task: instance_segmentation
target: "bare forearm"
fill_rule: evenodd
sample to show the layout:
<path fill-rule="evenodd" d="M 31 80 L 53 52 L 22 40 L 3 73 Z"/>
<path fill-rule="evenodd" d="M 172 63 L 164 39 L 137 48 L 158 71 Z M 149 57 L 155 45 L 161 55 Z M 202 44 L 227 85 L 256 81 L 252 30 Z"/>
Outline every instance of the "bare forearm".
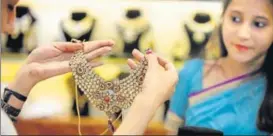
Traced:
<path fill-rule="evenodd" d="M 127 115 L 120 126 L 114 134 L 115 135 L 143 135 L 149 123 L 150 122 L 159 106 L 155 99 L 151 98 L 147 99 L 149 98 L 142 96 L 138 96 L 130 109 Z"/>
<path fill-rule="evenodd" d="M 22 94 L 21 91 L 22 90 L 31 90 L 32 87 L 31 87 L 27 85 L 18 84 L 14 83 L 12 83 L 8 85 L 8 87 L 11 91 L 12 90 L 27 97 L 29 95 L 27 94 Z M 15 97 L 12 95 L 8 101 L 8 104 L 12 106 L 17 109 L 21 109 L 23 106 L 24 102 L 23 102 L 19 100 Z"/>
<path fill-rule="evenodd" d="M 34 86 L 36 84 L 27 72 L 21 73 L 23 72 L 18 72 L 15 78 L 12 82 L 8 84 L 7 88 L 20 94 L 27 97 L 29 95 L 30 91 Z M 10 99 L 8 100 L 8 104 L 12 106 L 17 109 L 21 109 L 23 106 L 24 102 L 21 101 L 16 98 L 15 96 L 11 95 Z"/>

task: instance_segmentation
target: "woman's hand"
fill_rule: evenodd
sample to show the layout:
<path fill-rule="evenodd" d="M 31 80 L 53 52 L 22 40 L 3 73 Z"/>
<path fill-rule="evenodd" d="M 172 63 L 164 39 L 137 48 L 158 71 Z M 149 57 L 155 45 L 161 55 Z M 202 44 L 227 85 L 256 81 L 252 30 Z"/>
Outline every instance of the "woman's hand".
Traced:
<path fill-rule="evenodd" d="M 153 53 L 150 51 L 147 52 L 149 53 L 145 56 L 148 60 L 148 67 L 146 75 L 144 80 L 143 87 L 143 92 L 140 93 L 140 96 L 144 97 L 144 99 L 148 98 L 153 103 L 159 106 L 165 102 L 167 100 L 168 100 L 173 93 L 175 86 L 178 80 L 178 74 L 174 65 L 171 63 L 157 56 Z M 139 61 L 144 58 L 144 54 L 137 50 L 134 50 L 132 54 L 138 62 Z M 128 59 L 128 64 L 133 70 L 137 65 L 132 59 Z"/>
<path fill-rule="evenodd" d="M 40 81 L 56 76 L 72 71 L 69 66 L 69 61 L 75 51 L 79 50 L 84 48 L 85 55 L 89 62 L 91 66 L 95 67 L 103 64 L 100 62 L 95 62 L 91 60 L 93 60 L 108 53 L 108 52 L 112 50 L 112 46 L 114 45 L 114 42 L 109 40 L 105 40 L 103 41 L 94 41 L 81 43 L 63 42 L 54 43 L 48 46 L 39 47 L 32 52 L 27 58 L 26 62 L 18 72 L 15 79 L 8 87 L 13 90 L 18 92 L 23 95 L 27 96 L 29 92 L 34 85 Z"/>
<path fill-rule="evenodd" d="M 178 74 L 173 64 L 168 62 L 165 60 L 148 51 L 149 54 L 145 56 L 148 60 L 148 69 L 144 81 L 144 86 L 143 90 L 136 98 L 120 126 L 114 134 L 115 135 L 143 135 L 150 121 L 153 117 L 159 106 L 162 104 L 173 94 L 174 88 L 178 80 Z M 133 56 L 139 61 L 144 58 L 144 54 L 143 54 L 137 50 L 133 50 Z M 133 70 L 137 65 L 132 59 L 128 59 L 128 64 Z"/>

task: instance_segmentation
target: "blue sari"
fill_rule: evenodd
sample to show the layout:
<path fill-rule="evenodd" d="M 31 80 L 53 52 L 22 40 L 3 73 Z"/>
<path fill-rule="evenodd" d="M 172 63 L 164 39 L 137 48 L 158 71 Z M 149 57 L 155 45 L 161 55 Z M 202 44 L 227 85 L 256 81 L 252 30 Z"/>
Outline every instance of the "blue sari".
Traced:
<path fill-rule="evenodd" d="M 179 76 L 179 81 L 176 87 L 176 91 L 175 92 L 171 99 L 169 112 L 169 116 L 174 115 L 184 122 L 180 125 L 191 126 L 204 127 L 218 130 L 222 131 L 226 135 L 262 135 L 267 133 L 261 131 L 256 127 L 256 122 L 258 115 L 259 108 L 263 100 L 266 86 L 266 81 L 264 76 L 260 75 L 237 86 L 230 87 L 229 89 L 214 91 L 215 92 L 209 91 L 203 92 L 196 95 L 191 96 L 191 94 L 196 93 L 203 89 L 203 85 L 202 81 L 203 77 L 203 73 L 204 61 L 200 59 L 194 59 L 185 63 L 184 68 L 180 71 Z"/>

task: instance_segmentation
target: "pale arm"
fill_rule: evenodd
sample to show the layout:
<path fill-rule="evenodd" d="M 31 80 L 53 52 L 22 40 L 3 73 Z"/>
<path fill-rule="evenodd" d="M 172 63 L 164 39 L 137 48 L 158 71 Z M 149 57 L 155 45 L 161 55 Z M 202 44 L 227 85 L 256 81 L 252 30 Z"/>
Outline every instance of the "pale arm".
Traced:
<path fill-rule="evenodd" d="M 28 69 L 27 71 L 21 72 L 19 71 L 17 75 L 16 76 L 15 80 L 8 84 L 7 88 L 8 88 L 22 95 L 27 97 L 29 94 L 32 88 L 35 86 L 36 82 L 31 78 L 31 74 Z M 14 107 L 14 108 L 21 109 L 23 107 L 24 103 L 23 101 L 18 100 L 15 96 L 11 95 L 10 100 L 9 98 L 8 104 Z"/>
<path fill-rule="evenodd" d="M 174 113 L 170 111 L 168 111 L 167 116 L 167 118 L 164 125 L 165 125 L 165 129 L 167 130 L 167 134 L 170 135 L 177 135 L 179 127 L 184 124 L 184 120 L 179 117 Z"/>
<path fill-rule="evenodd" d="M 173 93 L 174 87 L 178 80 L 178 76 L 174 65 L 159 57 L 158 57 L 151 52 L 151 50 L 147 50 L 148 67 L 147 73 L 146 73 L 143 85 L 144 88 L 142 92 L 136 97 L 134 102 L 129 110 L 127 115 L 120 126 L 114 134 L 115 135 L 143 135 L 149 123 L 152 119 L 160 105 L 170 98 Z M 142 53 L 137 50 L 133 50 L 133 55 L 136 59 L 140 61 L 144 56 Z M 131 68 L 135 68 L 136 66 L 135 62 L 129 58 L 128 63 Z M 161 80 L 163 79 L 169 79 L 167 80 Z"/>
<path fill-rule="evenodd" d="M 129 111 L 127 115 L 123 121 L 120 126 L 114 134 L 115 135 L 143 135 L 149 123 L 155 114 L 158 108 L 160 103 L 157 102 L 155 97 L 146 97 L 150 95 L 146 95 L 146 96 L 141 94 L 137 96 Z"/>

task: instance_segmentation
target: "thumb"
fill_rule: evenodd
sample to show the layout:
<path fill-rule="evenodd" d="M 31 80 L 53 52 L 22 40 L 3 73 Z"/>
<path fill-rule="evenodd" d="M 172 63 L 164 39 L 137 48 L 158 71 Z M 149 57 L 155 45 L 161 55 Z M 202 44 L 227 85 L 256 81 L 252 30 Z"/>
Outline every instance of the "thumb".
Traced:
<path fill-rule="evenodd" d="M 78 43 L 64 42 L 57 42 L 53 43 L 54 47 L 63 52 L 73 52 L 83 48 L 83 44 L 82 43 Z"/>

